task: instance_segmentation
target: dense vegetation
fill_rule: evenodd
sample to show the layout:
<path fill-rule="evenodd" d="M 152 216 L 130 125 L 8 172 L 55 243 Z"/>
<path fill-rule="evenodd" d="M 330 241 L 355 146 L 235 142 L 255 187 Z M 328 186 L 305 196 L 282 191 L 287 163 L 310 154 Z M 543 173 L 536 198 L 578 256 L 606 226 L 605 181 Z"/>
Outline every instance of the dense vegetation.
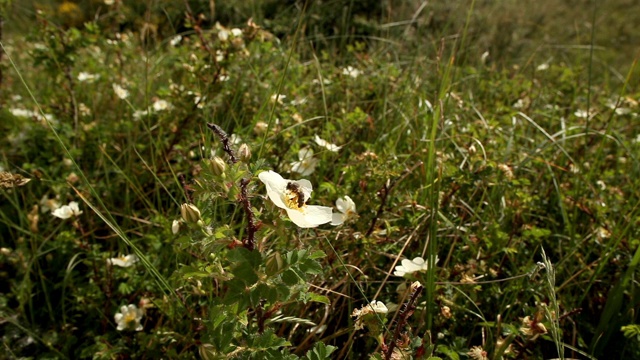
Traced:
<path fill-rule="evenodd" d="M 6 358 L 69 358 L 434 359 L 640 358 L 638 266 L 640 259 L 640 135 L 636 24 L 640 11 L 631 1 L 591 2 L 423 2 L 415 0 L 239 1 L 22 1 L 0 0 L 2 58 L 0 62 L 0 331 Z"/>

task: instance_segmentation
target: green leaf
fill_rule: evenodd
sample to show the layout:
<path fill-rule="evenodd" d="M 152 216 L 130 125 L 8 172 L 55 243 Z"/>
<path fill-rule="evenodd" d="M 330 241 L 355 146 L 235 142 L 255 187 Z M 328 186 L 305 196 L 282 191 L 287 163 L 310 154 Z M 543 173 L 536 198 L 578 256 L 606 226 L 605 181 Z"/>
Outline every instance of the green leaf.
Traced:
<path fill-rule="evenodd" d="M 301 280 L 299 276 L 297 275 L 295 271 L 291 270 L 286 270 L 282 275 L 282 279 L 284 283 L 290 286 L 292 286 L 298 284 Z"/>
<path fill-rule="evenodd" d="M 312 360 L 321 360 L 330 359 L 330 355 L 338 348 L 330 345 L 326 345 L 321 342 L 319 342 L 314 345 L 314 347 L 306 353 L 303 359 Z"/>

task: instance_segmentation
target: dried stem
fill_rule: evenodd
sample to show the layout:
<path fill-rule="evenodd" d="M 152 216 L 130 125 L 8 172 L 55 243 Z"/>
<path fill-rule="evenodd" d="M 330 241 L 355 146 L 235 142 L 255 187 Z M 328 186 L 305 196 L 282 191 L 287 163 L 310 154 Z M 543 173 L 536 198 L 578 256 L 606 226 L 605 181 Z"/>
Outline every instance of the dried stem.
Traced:
<path fill-rule="evenodd" d="M 392 354 L 397 341 L 400 335 L 400 333 L 405 324 L 408 317 L 412 315 L 415 309 L 415 303 L 417 300 L 423 289 L 423 285 L 412 285 L 413 291 L 409 300 L 403 304 L 399 312 L 395 330 L 393 337 L 389 343 L 388 347 L 385 354 L 385 360 L 391 359 Z"/>

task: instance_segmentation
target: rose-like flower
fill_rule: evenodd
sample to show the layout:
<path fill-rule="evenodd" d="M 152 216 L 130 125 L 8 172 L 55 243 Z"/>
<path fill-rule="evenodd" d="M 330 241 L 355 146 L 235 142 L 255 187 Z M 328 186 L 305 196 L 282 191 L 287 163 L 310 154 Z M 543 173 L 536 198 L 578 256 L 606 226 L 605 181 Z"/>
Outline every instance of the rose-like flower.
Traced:
<path fill-rule="evenodd" d="M 131 266 L 139 260 L 135 254 L 129 254 L 131 255 L 121 256 L 114 258 L 107 259 L 107 263 L 111 265 L 114 265 L 122 267 L 129 267 Z"/>
<path fill-rule="evenodd" d="M 421 257 L 417 257 L 412 260 L 406 259 L 402 260 L 401 264 L 395 267 L 394 275 L 397 276 L 403 277 L 407 274 L 411 274 L 411 273 L 424 271 L 428 270 L 428 262 Z M 438 262 L 438 258 L 436 255 L 434 263 L 435 264 Z"/>
<path fill-rule="evenodd" d="M 83 212 L 79 210 L 79 206 L 77 202 L 73 201 L 66 205 L 62 206 L 52 211 L 52 215 L 62 219 L 67 219 L 74 216 L 77 216 L 83 213 Z"/>
<path fill-rule="evenodd" d="M 327 223 L 332 220 L 332 211 L 330 207 L 307 205 L 306 203 L 309 199 L 313 190 L 310 181 L 304 179 L 296 181 L 285 179 L 279 174 L 270 170 L 259 174 L 259 178 L 265 185 L 267 189 L 267 194 L 270 199 L 276 206 L 285 210 L 292 221 L 298 226 L 304 228 L 316 227 L 319 225 Z"/>
<path fill-rule="evenodd" d="M 348 196 L 344 196 L 343 198 L 339 198 L 336 202 L 336 206 L 339 212 L 340 213 L 332 213 L 332 220 L 331 225 L 337 226 L 342 224 L 346 220 L 351 217 L 356 215 L 356 208 L 355 204 L 352 199 Z"/>
<path fill-rule="evenodd" d="M 314 172 L 318 162 L 318 159 L 313 158 L 314 153 L 312 149 L 308 148 L 303 148 L 298 152 L 298 156 L 299 160 L 291 163 L 291 171 L 299 174 L 302 176 L 308 176 Z"/>
<path fill-rule="evenodd" d="M 336 145 L 325 140 L 321 138 L 317 135 L 315 135 L 314 140 L 318 145 L 325 148 L 330 151 L 334 152 L 338 152 L 341 148 L 341 146 Z"/>
<path fill-rule="evenodd" d="M 114 319 L 117 324 L 117 330 L 120 331 L 127 329 L 131 330 L 132 329 L 136 331 L 140 331 L 144 328 L 140 322 L 145 312 L 141 309 L 139 309 L 133 304 L 129 304 L 131 305 L 121 307 L 119 312 L 115 314 Z"/>

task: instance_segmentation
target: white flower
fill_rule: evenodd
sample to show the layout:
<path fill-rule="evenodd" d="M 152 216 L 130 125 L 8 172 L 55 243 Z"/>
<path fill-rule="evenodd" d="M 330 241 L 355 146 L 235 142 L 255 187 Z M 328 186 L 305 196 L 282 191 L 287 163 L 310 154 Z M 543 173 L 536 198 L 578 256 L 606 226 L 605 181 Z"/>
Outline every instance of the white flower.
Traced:
<path fill-rule="evenodd" d="M 402 259 L 401 265 L 395 267 L 394 275 L 401 277 L 405 276 L 406 274 L 410 274 L 415 272 L 419 272 L 428 270 L 428 262 L 421 257 L 417 257 L 412 260 L 406 259 Z M 439 260 L 436 255 L 434 262 L 435 265 Z"/>
<path fill-rule="evenodd" d="M 315 134 L 314 140 L 318 145 L 325 148 L 330 151 L 334 152 L 338 152 L 341 148 L 341 146 L 336 145 L 332 143 L 330 143 L 316 135 Z"/>
<path fill-rule="evenodd" d="M 344 75 L 350 76 L 354 78 L 357 78 L 361 73 L 361 71 L 351 66 L 347 66 L 346 68 L 343 68 L 342 73 Z"/>
<path fill-rule="evenodd" d="M 27 118 L 36 116 L 35 112 L 29 110 L 18 108 L 12 108 L 8 110 L 13 116 L 18 117 L 25 117 Z"/>
<path fill-rule="evenodd" d="M 181 42 L 182 38 L 182 36 L 180 35 L 175 35 L 170 41 L 170 45 L 172 46 L 176 46 Z"/>
<path fill-rule="evenodd" d="M 243 34 L 241 29 L 237 28 L 233 28 L 232 30 L 231 28 L 231 34 L 235 37 L 239 37 Z"/>
<path fill-rule="evenodd" d="M 41 199 L 39 203 L 40 204 L 41 212 L 44 213 L 58 209 L 61 206 L 56 198 L 48 198 L 45 194 Z"/>
<path fill-rule="evenodd" d="M 74 216 L 77 216 L 83 213 L 83 212 L 79 210 L 79 206 L 77 202 L 73 201 L 66 205 L 62 206 L 52 211 L 52 215 L 62 219 L 67 219 Z"/>
<path fill-rule="evenodd" d="M 113 84 L 112 86 L 114 91 L 119 98 L 124 100 L 125 99 L 129 96 L 129 91 L 117 84 Z"/>
<path fill-rule="evenodd" d="M 306 203 L 309 199 L 313 190 L 310 181 L 304 179 L 296 181 L 285 179 L 277 173 L 270 170 L 259 174 L 259 178 L 266 186 L 268 196 L 276 206 L 285 210 L 292 221 L 298 226 L 304 228 L 316 227 L 319 225 L 327 223 L 332 220 L 332 211 L 330 207 L 306 205 Z"/>
<path fill-rule="evenodd" d="M 138 120 L 149 115 L 149 110 L 138 110 L 134 111 L 133 115 L 132 115 L 134 120 Z"/>
<path fill-rule="evenodd" d="M 178 233 L 180 229 L 180 221 L 178 220 L 173 220 L 171 228 L 172 232 L 174 235 Z"/>
<path fill-rule="evenodd" d="M 543 63 L 537 66 L 536 70 L 539 71 L 544 71 L 548 69 L 549 69 L 549 63 L 547 62 L 548 63 Z"/>
<path fill-rule="evenodd" d="M 153 110 L 156 111 L 161 111 L 169 109 L 171 106 L 171 104 L 165 100 L 158 100 L 153 103 Z"/>
<path fill-rule="evenodd" d="M 377 313 L 384 314 L 388 313 L 388 309 L 384 303 L 380 301 L 374 300 L 368 305 L 373 309 L 373 311 Z"/>
<path fill-rule="evenodd" d="M 77 77 L 77 80 L 81 82 L 92 82 L 98 79 L 99 77 L 99 75 L 92 74 L 87 72 L 80 72 Z"/>
<path fill-rule="evenodd" d="M 117 324 L 117 330 L 120 331 L 127 329 L 133 329 L 136 331 L 141 331 L 143 327 L 140 322 L 144 314 L 143 310 L 138 308 L 133 304 L 129 304 L 131 305 L 121 307 L 119 312 L 115 314 L 114 319 Z"/>
<path fill-rule="evenodd" d="M 225 42 L 228 40 L 229 36 L 229 31 L 225 29 L 220 29 L 218 33 L 218 37 L 220 41 Z"/>
<path fill-rule="evenodd" d="M 131 255 L 121 256 L 114 258 L 107 259 L 107 263 L 110 265 L 114 265 L 122 267 L 129 267 L 136 263 L 138 260 L 137 256 L 133 254 L 129 254 Z"/>
<path fill-rule="evenodd" d="M 299 174 L 302 176 L 308 176 L 314 172 L 318 162 L 318 159 L 313 158 L 314 153 L 312 149 L 308 148 L 303 148 L 298 152 L 298 156 L 299 160 L 291 163 L 291 171 Z"/>
<path fill-rule="evenodd" d="M 108 6 L 114 5 L 115 1 L 116 0 L 104 0 L 104 4 Z"/>
<path fill-rule="evenodd" d="M 272 102 L 276 102 L 280 104 L 283 104 L 283 100 L 288 96 L 281 94 L 276 93 L 272 95 L 271 96 L 270 98 Z"/>
<path fill-rule="evenodd" d="M 332 220 L 331 225 L 337 226 L 342 224 L 346 220 L 351 217 L 356 215 L 356 208 L 355 204 L 352 199 L 348 196 L 344 196 L 343 198 L 339 198 L 336 202 L 336 207 L 340 213 L 332 213 Z"/>
<path fill-rule="evenodd" d="M 355 330 L 359 330 L 364 328 L 365 323 L 369 321 L 376 321 L 376 318 L 372 314 L 378 313 L 381 314 L 388 314 L 388 309 L 385 304 L 380 301 L 374 300 L 369 304 L 365 304 L 362 308 L 358 309 L 354 309 L 351 316 L 356 317 L 354 325 Z"/>

